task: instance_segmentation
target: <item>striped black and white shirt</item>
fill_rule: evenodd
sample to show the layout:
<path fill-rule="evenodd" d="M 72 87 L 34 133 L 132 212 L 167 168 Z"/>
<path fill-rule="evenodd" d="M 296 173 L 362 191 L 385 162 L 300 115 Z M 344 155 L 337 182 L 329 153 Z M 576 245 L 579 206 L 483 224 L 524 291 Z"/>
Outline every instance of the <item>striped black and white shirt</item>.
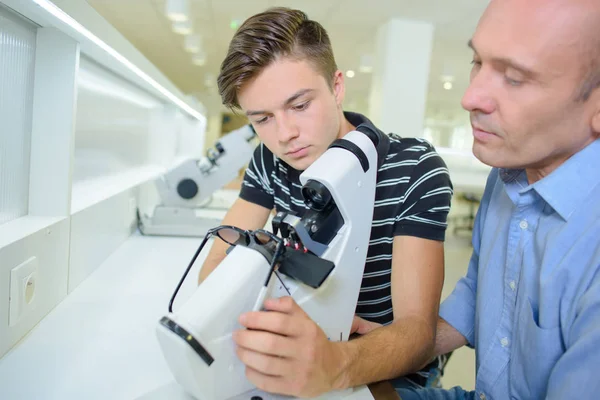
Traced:
<path fill-rule="evenodd" d="M 391 293 L 391 270 L 393 237 L 401 235 L 411 236 L 440 241 L 444 241 L 452 192 L 452 187 L 447 167 L 432 145 L 423 139 L 405 138 L 392 134 L 387 136 L 390 142 L 388 153 L 378 170 L 375 201 L 369 246 L 361 289 L 355 314 L 369 320 L 389 325 L 393 320 Z M 278 211 L 290 211 L 301 217 L 308 208 L 304 203 L 299 178 L 301 172 L 294 169 L 276 156 L 261 143 L 256 149 L 244 177 L 240 197 L 245 200 Z M 354 127 L 365 123 L 376 129 L 367 118 L 359 114 L 346 112 L 345 117 Z"/>

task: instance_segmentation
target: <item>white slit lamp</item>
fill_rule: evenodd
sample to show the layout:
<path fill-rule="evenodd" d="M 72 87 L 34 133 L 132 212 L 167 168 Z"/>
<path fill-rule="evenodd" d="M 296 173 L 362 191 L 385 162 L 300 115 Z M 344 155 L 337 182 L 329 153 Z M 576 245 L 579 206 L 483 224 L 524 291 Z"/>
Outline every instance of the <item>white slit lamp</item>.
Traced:
<path fill-rule="evenodd" d="M 255 309 L 260 309 L 265 298 L 291 295 L 333 342 L 348 340 L 362 279 L 371 228 L 377 171 L 387 151 L 381 148 L 387 142 L 380 140 L 382 133 L 360 126 L 337 141 L 300 176 L 305 202 L 310 208 L 302 218 L 281 211 L 273 218 L 273 233 L 264 231 L 246 232 L 229 226 L 209 230 L 173 295 L 168 313 L 158 322 L 157 335 L 165 358 L 178 384 L 189 394 L 200 400 L 269 400 L 290 398 L 262 392 L 254 387 L 245 377 L 245 368 L 236 355 L 231 333 L 242 328 L 237 321 L 240 314 Z M 178 289 L 210 235 L 217 235 L 232 245 L 223 261 L 176 311 L 171 310 Z M 366 386 L 343 391 L 328 393 L 318 399 L 374 399 Z"/>

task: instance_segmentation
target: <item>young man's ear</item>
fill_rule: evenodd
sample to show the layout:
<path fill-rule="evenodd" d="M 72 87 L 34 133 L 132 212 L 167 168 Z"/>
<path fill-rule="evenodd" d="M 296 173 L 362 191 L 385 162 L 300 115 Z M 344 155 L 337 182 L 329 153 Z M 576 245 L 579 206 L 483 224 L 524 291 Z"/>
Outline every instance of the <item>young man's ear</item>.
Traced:
<path fill-rule="evenodd" d="M 345 93 L 345 89 L 344 76 L 342 70 L 337 70 L 334 75 L 333 84 L 332 88 L 334 96 L 335 96 L 338 107 L 341 107 L 344 99 Z"/>

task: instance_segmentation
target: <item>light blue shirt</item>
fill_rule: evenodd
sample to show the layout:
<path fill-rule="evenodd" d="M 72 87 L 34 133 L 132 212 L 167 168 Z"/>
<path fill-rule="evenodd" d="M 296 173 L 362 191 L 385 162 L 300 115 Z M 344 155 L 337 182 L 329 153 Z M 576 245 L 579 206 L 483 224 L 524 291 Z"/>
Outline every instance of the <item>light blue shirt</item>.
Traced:
<path fill-rule="evenodd" d="M 600 140 L 596 140 L 543 179 L 529 186 L 524 170 L 491 170 L 473 231 L 473 252 L 466 276 L 458 282 L 453 292 L 441 305 L 440 316 L 460 332 L 476 350 L 476 398 L 485 399 L 595 399 L 600 398 Z"/>

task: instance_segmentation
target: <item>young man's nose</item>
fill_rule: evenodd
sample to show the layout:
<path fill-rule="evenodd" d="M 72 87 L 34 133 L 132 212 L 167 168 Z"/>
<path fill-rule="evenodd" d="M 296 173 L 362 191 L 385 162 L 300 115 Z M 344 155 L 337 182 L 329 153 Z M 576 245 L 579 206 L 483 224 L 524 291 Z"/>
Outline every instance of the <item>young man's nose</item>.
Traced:
<path fill-rule="evenodd" d="M 299 135 L 299 129 L 292 119 L 284 115 L 280 115 L 282 116 L 278 116 L 277 123 L 277 139 L 282 143 L 286 143 L 295 138 Z"/>

